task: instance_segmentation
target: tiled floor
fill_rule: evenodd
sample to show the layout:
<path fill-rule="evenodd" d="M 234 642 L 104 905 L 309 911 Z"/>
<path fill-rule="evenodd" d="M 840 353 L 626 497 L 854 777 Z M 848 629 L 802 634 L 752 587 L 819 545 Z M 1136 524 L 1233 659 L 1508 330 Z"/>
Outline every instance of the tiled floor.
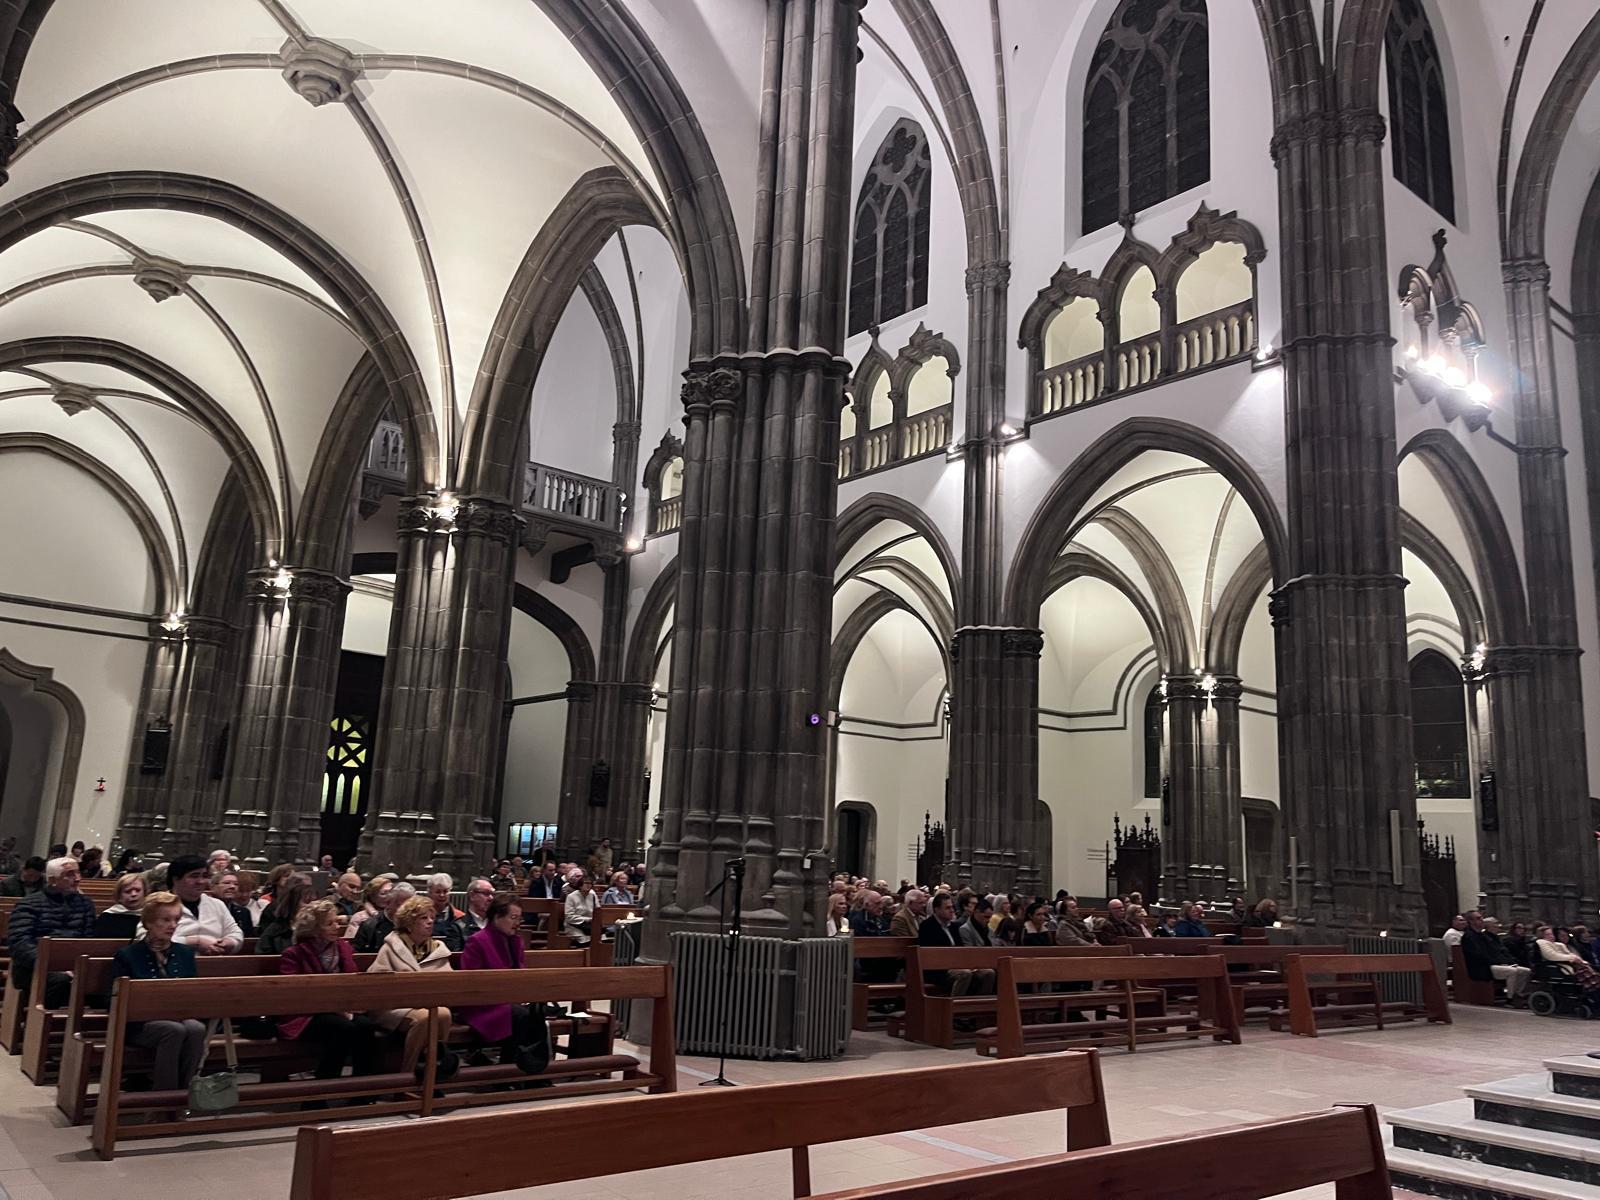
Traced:
<path fill-rule="evenodd" d="M 1103 1069 L 1114 1141 L 1131 1141 L 1310 1110 L 1341 1102 L 1372 1102 L 1388 1110 L 1454 1098 L 1460 1085 L 1537 1070 L 1541 1059 L 1600 1046 L 1600 1029 L 1575 1021 L 1456 1006 L 1453 1026 L 1402 1025 L 1381 1032 L 1331 1033 L 1313 1041 L 1250 1026 L 1242 1047 L 1187 1042 L 1104 1056 Z M 86 1128 L 65 1127 L 53 1104 L 53 1089 L 36 1088 L 19 1074 L 16 1058 L 0 1058 L 0 1188 L 13 1200 L 159 1200 L 198 1195 L 240 1200 L 286 1200 L 292 1159 L 292 1131 L 232 1135 L 215 1139 L 129 1143 L 113 1163 L 99 1162 L 88 1148 Z M 974 1123 L 935 1121 L 922 1132 L 820 1146 L 812 1155 L 814 1192 L 998 1162 L 1062 1149 L 1061 1124 L 1045 1117 Z M 583 1186 L 586 1199 L 763 1200 L 789 1197 L 789 1166 L 786 1155 L 762 1155 L 635 1175 L 612 1176 Z M 972 1052 L 944 1052 L 871 1035 L 855 1035 L 849 1059 L 819 1064 L 733 1063 L 729 1077 L 747 1083 L 893 1071 L 900 1068 L 966 1061 Z M 682 1086 L 690 1088 L 715 1071 L 714 1061 L 680 1058 Z M 574 1195 L 571 1186 L 509 1193 L 521 1200 Z M 851 1115 L 841 1110 L 837 1120 L 847 1127 Z M 1332 1188 L 1303 1195 L 1332 1196 Z"/>

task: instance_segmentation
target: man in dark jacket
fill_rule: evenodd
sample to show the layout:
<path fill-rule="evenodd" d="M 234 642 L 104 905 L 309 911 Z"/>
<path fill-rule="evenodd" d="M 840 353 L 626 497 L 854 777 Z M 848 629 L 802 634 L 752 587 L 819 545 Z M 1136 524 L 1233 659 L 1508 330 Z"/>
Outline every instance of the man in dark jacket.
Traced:
<path fill-rule="evenodd" d="M 36 894 L 23 899 L 11 914 L 7 937 L 11 958 L 11 975 L 20 991 L 27 995 L 37 961 L 38 943 L 41 938 L 78 938 L 90 936 L 96 919 L 95 904 L 79 892 L 80 877 L 78 860 L 64 857 L 52 860 L 45 867 L 43 888 Z M 46 983 L 45 1007 L 61 1007 L 69 997 L 72 978 L 70 972 L 52 972 Z"/>
<path fill-rule="evenodd" d="M 356 953 L 376 953 L 382 946 L 387 935 L 395 929 L 392 916 L 404 902 L 417 894 L 414 886 L 403 881 L 394 885 L 387 893 L 384 910 L 363 922 L 359 927 L 352 941 L 351 950 Z"/>
<path fill-rule="evenodd" d="M 0 884 L 0 896 L 19 898 L 36 894 L 43 889 L 46 862 L 41 856 L 31 856 L 24 862 L 19 872 L 8 876 Z"/>
<path fill-rule="evenodd" d="M 951 948 L 963 945 L 957 923 L 953 896 L 947 892 L 939 892 L 933 897 L 929 915 L 918 928 L 917 941 L 918 946 Z M 952 996 L 960 996 L 968 994 L 993 994 L 996 974 L 992 969 L 958 969 L 949 971 L 933 970 L 924 973 L 927 984 Z"/>
<path fill-rule="evenodd" d="M 1107 907 L 1108 915 L 1097 923 L 1095 930 L 1095 940 L 1104 945 L 1118 945 L 1118 938 L 1142 936 L 1139 930 L 1127 919 L 1125 906 L 1121 900 L 1116 898 L 1109 900 Z"/>
<path fill-rule="evenodd" d="M 1487 930 L 1481 913 L 1475 910 L 1467 914 L 1468 928 L 1464 933 L 1460 943 L 1468 974 L 1472 979 L 1485 982 L 1495 978 L 1504 982 L 1508 1001 L 1515 1006 L 1523 1005 L 1523 994 L 1532 976 L 1531 968 L 1518 965 L 1498 937 Z"/>
<path fill-rule="evenodd" d="M 557 866 L 555 862 L 547 859 L 541 867 L 539 873 L 530 880 L 526 895 L 532 898 L 558 900 L 563 899 L 563 884 L 557 873 Z"/>

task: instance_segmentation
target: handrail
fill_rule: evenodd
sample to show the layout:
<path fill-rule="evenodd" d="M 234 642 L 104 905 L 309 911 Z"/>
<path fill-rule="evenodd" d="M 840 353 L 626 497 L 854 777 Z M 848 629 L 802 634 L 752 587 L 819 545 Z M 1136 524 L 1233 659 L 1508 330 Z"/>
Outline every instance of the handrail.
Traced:
<path fill-rule="evenodd" d="M 924 410 L 879 427 L 860 431 L 855 437 L 841 442 L 839 460 L 839 479 L 846 479 L 874 470 L 943 453 L 951 440 L 954 409 L 953 403 Z"/>
<path fill-rule="evenodd" d="M 545 464 L 530 462 L 526 466 L 523 508 L 528 511 L 551 515 L 563 520 L 610 531 L 620 530 L 621 524 L 621 489 L 607 481 L 556 468 Z"/>

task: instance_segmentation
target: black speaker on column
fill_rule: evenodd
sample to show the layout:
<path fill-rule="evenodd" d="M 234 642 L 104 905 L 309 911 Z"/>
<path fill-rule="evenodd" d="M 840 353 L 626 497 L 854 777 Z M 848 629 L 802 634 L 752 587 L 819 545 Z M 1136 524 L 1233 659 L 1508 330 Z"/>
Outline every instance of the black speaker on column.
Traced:
<path fill-rule="evenodd" d="M 164 774 L 167 765 L 171 741 L 171 726 L 159 726 L 153 725 L 147 727 L 144 735 L 140 770 L 141 774 L 152 775 Z"/>

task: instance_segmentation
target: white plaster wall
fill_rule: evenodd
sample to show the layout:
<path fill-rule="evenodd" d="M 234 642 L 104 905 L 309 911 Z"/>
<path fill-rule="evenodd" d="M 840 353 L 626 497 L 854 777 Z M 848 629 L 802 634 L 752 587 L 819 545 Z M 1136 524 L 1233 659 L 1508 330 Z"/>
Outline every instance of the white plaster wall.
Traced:
<path fill-rule="evenodd" d="M 387 654 L 393 610 L 392 596 L 385 596 L 362 590 L 354 590 L 347 596 L 341 644 L 342 650 L 383 657 Z"/>
<path fill-rule="evenodd" d="M 502 824 L 554 821 L 558 818 L 568 706 L 564 699 L 516 706 L 508 731 L 501 813 Z M 560 640 L 543 625 L 520 612 L 514 612 L 507 659 L 513 699 L 564 691 L 571 676 L 568 656 Z"/>
<path fill-rule="evenodd" d="M 82 838 L 86 843 L 108 845 L 116 826 L 122 789 L 135 733 L 135 719 L 148 649 L 140 623 L 75 614 L 64 623 L 101 632 L 85 632 L 18 623 L 53 619 L 35 608 L 0 603 L 0 646 L 28 664 L 50 668 L 54 681 L 71 690 L 84 709 L 84 739 L 73 795 L 68 841 Z M 55 776 L 53 772 L 35 829 L 18 835 L 44 851 L 54 810 Z M 95 792 L 96 779 L 105 778 L 105 792 Z"/>
<path fill-rule="evenodd" d="M 611 480 L 613 459 L 613 425 L 619 420 L 615 376 L 606 336 L 583 290 L 574 292 L 554 332 L 534 386 L 529 420 L 531 460 L 596 478 Z M 631 303 L 626 294 L 612 297 L 619 307 L 619 316 L 631 317 Z"/>

